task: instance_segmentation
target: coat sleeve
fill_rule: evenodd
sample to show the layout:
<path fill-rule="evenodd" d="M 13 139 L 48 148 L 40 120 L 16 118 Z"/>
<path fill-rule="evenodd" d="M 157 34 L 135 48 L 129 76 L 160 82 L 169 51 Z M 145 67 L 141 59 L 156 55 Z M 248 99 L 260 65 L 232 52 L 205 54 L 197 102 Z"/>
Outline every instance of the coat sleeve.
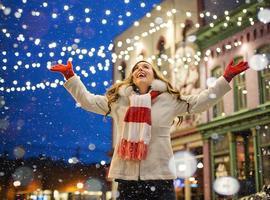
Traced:
<path fill-rule="evenodd" d="M 181 96 L 182 102 L 181 100 L 176 102 L 176 115 L 182 115 L 185 113 L 193 114 L 194 113 L 199 113 L 204 111 L 208 109 L 217 103 L 227 92 L 231 90 L 230 84 L 229 84 L 223 76 L 220 76 L 216 81 L 215 85 L 206 89 L 202 91 L 198 94 L 194 95 Z"/>
<path fill-rule="evenodd" d="M 108 101 L 105 95 L 97 95 L 90 93 L 77 75 L 74 75 L 74 76 L 67 80 L 64 84 L 64 86 L 71 95 L 72 95 L 76 102 L 80 104 L 82 108 L 88 111 L 103 115 L 105 115 L 108 111 L 109 110 L 108 105 Z"/>

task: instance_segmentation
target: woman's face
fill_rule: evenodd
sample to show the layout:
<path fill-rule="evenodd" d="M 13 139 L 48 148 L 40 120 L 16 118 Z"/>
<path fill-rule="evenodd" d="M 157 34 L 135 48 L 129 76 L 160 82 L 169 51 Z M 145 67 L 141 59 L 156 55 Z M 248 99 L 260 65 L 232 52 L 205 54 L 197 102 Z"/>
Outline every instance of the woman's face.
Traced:
<path fill-rule="evenodd" d="M 136 86 L 140 86 L 144 84 L 149 87 L 154 79 L 154 74 L 152 66 L 149 63 L 145 62 L 139 62 L 132 70 L 132 76 L 133 82 Z"/>

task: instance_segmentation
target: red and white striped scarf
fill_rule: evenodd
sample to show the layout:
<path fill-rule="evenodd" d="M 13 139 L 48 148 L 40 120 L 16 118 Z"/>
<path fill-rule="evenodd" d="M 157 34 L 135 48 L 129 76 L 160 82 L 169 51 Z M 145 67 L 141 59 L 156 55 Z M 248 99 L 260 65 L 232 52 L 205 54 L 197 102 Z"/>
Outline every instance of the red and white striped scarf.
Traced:
<path fill-rule="evenodd" d="M 123 125 L 120 142 L 118 146 L 117 152 L 120 157 L 125 160 L 142 160 L 146 159 L 147 154 L 148 150 L 148 146 L 150 142 L 151 136 L 151 106 L 155 101 L 156 97 L 162 92 L 166 91 L 167 88 L 165 83 L 160 80 L 155 79 L 151 85 L 151 91 L 145 94 L 140 95 L 132 91 L 128 97 L 130 102 L 129 108 L 128 108 L 124 118 Z"/>

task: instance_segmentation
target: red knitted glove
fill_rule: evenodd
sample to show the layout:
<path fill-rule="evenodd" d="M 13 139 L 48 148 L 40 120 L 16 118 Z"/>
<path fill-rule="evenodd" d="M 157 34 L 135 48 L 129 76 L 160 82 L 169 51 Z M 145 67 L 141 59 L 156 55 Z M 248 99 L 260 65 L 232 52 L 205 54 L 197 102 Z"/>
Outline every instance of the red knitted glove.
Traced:
<path fill-rule="evenodd" d="M 74 73 L 71 61 L 69 61 L 68 60 L 67 65 L 59 64 L 57 64 L 51 67 L 50 70 L 53 71 L 59 72 L 63 74 L 63 75 L 66 79 L 67 80 L 73 76 L 74 76 Z"/>
<path fill-rule="evenodd" d="M 242 61 L 236 65 L 234 67 L 233 63 L 233 59 L 226 68 L 223 75 L 225 79 L 229 82 L 231 81 L 233 77 L 242 72 L 248 69 L 249 67 L 248 68 L 248 63 L 243 61 Z"/>

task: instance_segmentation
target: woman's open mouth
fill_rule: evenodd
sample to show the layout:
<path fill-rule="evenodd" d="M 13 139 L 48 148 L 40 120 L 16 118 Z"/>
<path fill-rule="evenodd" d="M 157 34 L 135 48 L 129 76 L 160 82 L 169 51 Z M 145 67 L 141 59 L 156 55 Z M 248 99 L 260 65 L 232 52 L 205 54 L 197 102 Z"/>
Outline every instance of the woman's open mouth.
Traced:
<path fill-rule="evenodd" d="M 137 77 L 138 78 L 146 78 L 146 74 L 142 72 L 138 74 Z"/>

